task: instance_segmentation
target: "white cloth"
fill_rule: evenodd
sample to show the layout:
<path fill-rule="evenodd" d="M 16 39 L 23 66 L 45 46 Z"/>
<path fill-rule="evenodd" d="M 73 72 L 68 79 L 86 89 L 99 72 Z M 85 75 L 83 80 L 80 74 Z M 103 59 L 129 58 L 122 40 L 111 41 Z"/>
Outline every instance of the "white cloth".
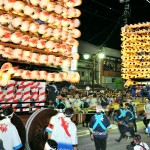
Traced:
<path fill-rule="evenodd" d="M 77 130 L 76 125 L 72 122 L 70 118 L 66 117 L 65 116 L 61 114 L 56 114 L 58 115 L 53 116 L 50 121 L 50 124 L 54 125 L 53 126 L 53 130 L 51 135 L 51 139 L 55 140 L 58 143 L 64 143 L 68 144 L 75 145 L 78 143 L 77 136 Z M 67 128 L 70 135 L 70 137 L 67 135 L 63 127 L 62 126 L 61 117 L 63 117 L 68 126 L 68 128 Z"/>
<path fill-rule="evenodd" d="M 150 119 L 150 104 L 146 104 L 145 109 L 146 119 Z"/>
<path fill-rule="evenodd" d="M 144 150 L 144 148 L 140 146 L 141 145 L 144 146 L 146 150 L 149 150 L 149 147 L 146 143 L 142 142 L 140 144 L 140 145 L 136 145 L 135 147 L 134 145 L 134 150 Z"/>
<path fill-rule="evenodd" d="M 68 99 L 65 100 L 66 108 L 72 107 L 72 104 L 70 100 Z"/>
<path fill-rule="evenodd" d="M 44 150 L 56 150 L 56 147 L 55 149 L 50 146 L 49 145 L 46 141 L 45 145 Z"/>
<path fill-rule="evenodd" d="M 16 128 L 10 121 L 10 119 L 2 119 L 4 120 L 0 120 L 0 139 L 2 139 L 4 147 L 7 150 L 14 150 L 15 147 L 16 149 L 16 150 L 22 147 L 22 145 L 18 132 Z"/>

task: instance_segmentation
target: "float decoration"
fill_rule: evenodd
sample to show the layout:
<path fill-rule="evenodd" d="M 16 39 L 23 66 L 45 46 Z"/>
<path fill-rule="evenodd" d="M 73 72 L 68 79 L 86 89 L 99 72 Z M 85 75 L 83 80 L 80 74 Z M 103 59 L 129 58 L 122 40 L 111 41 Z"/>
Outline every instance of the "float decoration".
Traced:
<path fill-rule="evenodd" d="M 79 43 L 76 39 L 81 36 L 81 32 L 77 29 L 80 25 L 80 22 L 78 18 L 81 14 L 80 10 L 74 7 L 81 5 L 82 1 L 80 0 L 73 0 L 71 1 L 61 0 L 53 2 L 54 1 L 44 1 L 46 0 L 37 1 L 31 0 L 27 1 L 23 0 L 24 1 L 15 0 L 11 1 L 7 0 L 1 0 L 0 5 L 0 49 L 1 61 L 9 61 L 13 63 L 26 64 L 41 66 L 58 68 L 58 69 L 62 68 L 61 72 L 54 71 L 38 70 L 31 69 L 27 70 L 21 69 L 14 67 L 6 71 L 1 71 L 1 74 L 4 73 L 10 74 L 8 78 L 15 77 L 30 80 L 45 80 L 51 82 L 60 82 L 67 79 L 70 83 L 75 83 L 79 82 L 80 78 L 79 74 L 74 71 L 70 71 L 72 62 L 78 60 L 79 56 L 78 52 L 72 49 L 77 49 Z M 63 67 L 65 63 L 65 70 Z"/>
<path fill-rule="evenodd" d="M 121 49 L 122 69 L 121 68 L 122 75 L 121 73 L 122 78 L 126 80 L 125 87 L 129 87 L 130 85 L 134 85 L 138 84 L 137 80 L 146 80 L 150 79 L 150 72 L 149 74 L 150 68 L 150 26 L 150 22 L 145 22 L 147 23 L 142 23 L 126 25 L 121 29 L 121 37 L 122 45 L 121 43 L 122 51 Z"/>

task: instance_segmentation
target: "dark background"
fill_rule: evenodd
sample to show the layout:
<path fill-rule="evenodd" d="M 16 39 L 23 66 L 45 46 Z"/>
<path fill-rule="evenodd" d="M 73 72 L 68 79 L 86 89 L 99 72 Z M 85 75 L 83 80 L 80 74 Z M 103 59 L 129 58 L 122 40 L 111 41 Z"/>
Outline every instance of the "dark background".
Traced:
<path fill-rule="evenodd" d="M 122 27 L 126 24 L 136 24 L 140 22 L 149 22 L 150 20 L 150 0 L 125 0 L 129 2 L 121 2 L 123 3 L 119 2 L 124 0 L 82 0 L 82 5 L 78 7 L 77 8 L 81 10 L 81 14 L 82 13 L 80 17 L 81 25 L 79 28 L 82 34 L 79 40 L 86 42 L 87 42 L 96 46 L 103 47 L 103 46 L 119 50 L 121 49 L 120 44 L 121 46 L 121 38 L 120 34 L 121 28 Z"/>

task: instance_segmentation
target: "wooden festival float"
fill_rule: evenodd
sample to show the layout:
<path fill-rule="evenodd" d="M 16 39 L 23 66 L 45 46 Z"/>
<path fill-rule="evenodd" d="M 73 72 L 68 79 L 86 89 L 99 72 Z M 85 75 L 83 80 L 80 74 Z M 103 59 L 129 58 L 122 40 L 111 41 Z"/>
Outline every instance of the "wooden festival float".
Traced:
<path fill-rule="evenodd" d="M 125 88 L 127 88 L 131 86 L 135 86 L 140 89 L 144 86 L 148 84 L 150 81 L 150 22 L 145 22 L 147 23 L 142 23 L 126 25 L 121 29 L 121 36 L 122 46 L 121 44 L 122 49 L 121 51 L 122 67 L 121 71 L 122 73 L 121 75 L 124 80 L 126 81 L 124 85 Z M 144 103 L 136 102 L 135 103 L 137 106 L 137 111 L 141 112 L 144 110 L 143 105 L 144 107 Z"/>
<path fill-rule="evenodd" d="M 45 87 L 47 82 L 60 82 L 65 80 L 74 84 L 80 82 L 80 76 L 76 69 L 77 62 L 79 58 L 78 50 L 77 50 L 79 43 L 76 39 L 80 37 L 81 33 L 77 28 L 81 25 L 79 19 L 81 13 L 77 6 L 81 5 L 82 1 L 80 0 L 0 0 L 0 61 L 2 65 L 0 71 L 0 107 L 3 108 L 11 105 L 16 112 L 21 112 L 29 111 L 33 99 L 34 101 L 34 107 L 31 108 L 36 112 L 31 115 L 26 124 L 26 144 L 25 146 L 27 150 L 33 149 L 43 150 L 43 145 L 46 139 L 45 129 L 51 116 L 57 113 L 53 109 L 44 108 L 44 104 L 46 96 Z M 21 105 L 22 109 L 17 109 Z M 42 107 L 44 109 L 38 109 Z"/>

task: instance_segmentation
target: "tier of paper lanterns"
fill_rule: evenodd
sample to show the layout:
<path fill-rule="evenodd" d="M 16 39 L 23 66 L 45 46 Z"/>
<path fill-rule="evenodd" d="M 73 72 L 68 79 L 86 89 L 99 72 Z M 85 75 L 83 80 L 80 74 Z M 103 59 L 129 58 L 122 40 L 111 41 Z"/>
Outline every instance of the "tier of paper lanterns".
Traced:
<path fill-rule="evenodd" d="M 57 1 L 43 0 L 29 0 L 25 1 L 13 0 L 1 0 L 0 3 L 0 55 L 5 58 L 9 60 L 21 61 L 25 63 L 31 63 L 41 65 L 60 67 L 63 68 L 62 72 L 60 73 L 47 72 L 43 70 L 32 70 L 34 71 L 26 70 L 22 71 L 22 69 L 11 69 L 6 72 L 12 75 L 19 77 L 23 79 L 33 79 L 59 82 L 63 80 L 66 80 L 70 82 L 75 83 L 79 82 L 80 78 L 79 73 L 70 70 L 71 65 L 72 61 L 76 61 L 80 58 L 77 49 L 79 43 L 77 39 L 81 36 L 81 32 L 77 29 L 80 25 L 80 20 L 77 18 L 81 16 L 81 11 L 74 7 L 81 5 L 82 1 L 80 0 L 61 0 Z M 3 72 L 1 72 L 1 77 L 3 76 Z M 56 77 L 53 80 L 51 76 Z M 3 82 L 2 86 L 6 85 Z"/>
<path fill-rule="evenodd" d="M 122 46 L 121 44 L 122 49 L 121 51 L 122 57 L 121 55 L 122 63 L 122 70 L 121 68 L 122 73 L 122 75 L 121 73 L 122 78 L 126 80 L 125 87 L 132 85 L 137 83 L 133 81 L 136 79 L 149 79 L 150 77 L 150 34 L 150 22 L 145 22 L 147 23 L 140 23 L 132 25 L 126 25 L 122 28 L 121 33 Z"/>
<path fill-rule="evenodd" d="M 32 71 L 23 69 L 19 69 L 19 67 L 13 67 L 11 63 L 8 62 L 3 64 L 0 70 L 0 84 L 1 86 L 5 86 L 7 85 L 9 80 L 11 79 L 11 75 L 15 76 L 13 77 L 18 77 L 23 79 L 32 80 L 45 80 L 49 82 L 60 82 L 64 80 L 72 83 L 76 83 L 79 82 L 80 78 L 80 76 L 78 72 L 69 71 L 63 72 L 56 73 L 58 72 L 56 72 L 50 73 L 46 71 L 42 70 L 34 70 Z"/>

